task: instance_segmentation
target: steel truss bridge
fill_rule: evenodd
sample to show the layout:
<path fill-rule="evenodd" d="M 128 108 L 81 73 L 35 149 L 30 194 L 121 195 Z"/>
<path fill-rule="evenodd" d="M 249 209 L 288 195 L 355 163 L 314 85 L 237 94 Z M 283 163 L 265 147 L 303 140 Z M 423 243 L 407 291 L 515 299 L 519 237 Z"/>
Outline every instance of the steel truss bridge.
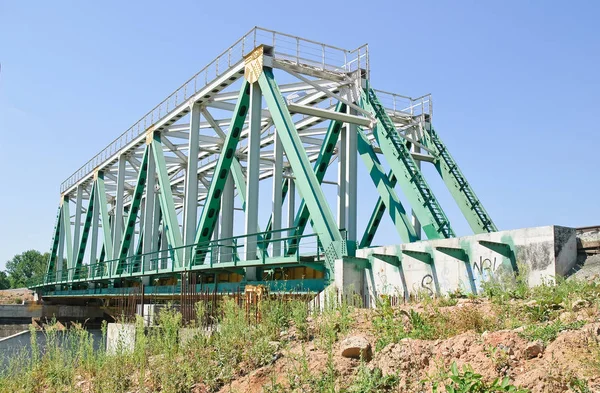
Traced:
<path fill-rule="evenodd" d="M 171 292 L 193 273 L 200 287 L 223 291 L 258 282 L 284 290 L 320 291 L 334 278 L 334 260 L 355 263 L 354 250 L 370 246 L 384 213 L 390 216 L 402 243 L 419 241 L 423 232 L 428 239 L 455 237 L 453 228 L 420 169 L 422 162 L 433 164 L 475 233 L 496 231 L 496 227 L 431 124 L 432 106 L 430 95 L 413 98 L 374 89 L 369 82 L 370 71 L 367 45 L 349 50 L 261 28 L 253 28 L 73 174 L 61 186 L 61 195 L 45 279 L 36 288 L 45 298 L 110 296 L 143 284 L 147 293 Z M 375 188 L 379 195 L 366 228 L 357 228 L 357 161 L 365 165 L 371 180 L 360 180 Z M 326 172 L 337 172 L 337 206 L 330 206 L 322 189 Z M 272 201 L 267 226 L 259 228 L 259 199 Z M 244 220 L 234 220 L 235 214 L 243 214 Z M 400 202 L 400 192 L 408 206 Z"/>

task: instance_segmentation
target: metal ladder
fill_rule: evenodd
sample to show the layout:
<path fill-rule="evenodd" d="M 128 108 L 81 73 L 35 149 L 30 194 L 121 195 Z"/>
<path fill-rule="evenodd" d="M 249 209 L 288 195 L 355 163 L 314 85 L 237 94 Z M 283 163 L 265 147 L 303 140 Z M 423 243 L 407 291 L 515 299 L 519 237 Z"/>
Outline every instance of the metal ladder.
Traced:
<path fill-rule="evenodd" d="M 475 232 L 496 232 L 497 228 L 490 217 L 464 176 L 458 166 L 437 134 L 431 125 L 425 132 L 429 137 L 443 163 L 439 163 L 445 165 L 444 172 L 447 172 L 455 183 L 456 190 L 462 195 L 463 202 L 475 215 L 480 222 L 475 225 L 469 222 Z"/>
<path fill-rule="evenodd" d="M 382 104 L 379 101 L 373 89 L 369 88 L 367 90 L 369 102 L 375 111 L 376 116 L 383 126 L 385 130 L 385 136 L 394 147 L 396 157 L 405 167 L 409 175 L 409 180 L 421 196 L 424 205 L 429 211 L 441 236 L 445 238 L 450 238 L 455 236 L 448 219 L 442 209 L 434 195 L 425 181 L 410 152 L 404 143 L 404 141 L 398 133 L 393 123 Z"/>

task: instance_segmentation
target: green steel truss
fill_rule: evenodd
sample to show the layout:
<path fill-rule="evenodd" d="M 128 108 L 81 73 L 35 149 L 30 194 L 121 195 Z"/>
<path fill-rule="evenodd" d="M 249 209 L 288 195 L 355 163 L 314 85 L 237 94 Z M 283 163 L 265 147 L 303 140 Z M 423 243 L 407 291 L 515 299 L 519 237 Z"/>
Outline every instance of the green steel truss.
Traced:
<path fill-rule="evenodd" d="M 61 202 L 57 214 L 54 227 L 52 243 L 50 255 L 46 271 L 46 280 L 50 280 L 52 276 L 55 280 L 57 276 L 53 276 L 57 265 L 58 251 L 59 251 L 61 236 L 61 224 L 63 213 L 63 206 L 66 202 L 68 205 L 68 197 L 61 197 Z"/>
<path fill-rule="evenodd" d="M 177 267 L 183 266 L 182 248 L 183 244 L 182 235 L 179 226 L 176 213 L 173 196 L 171 188 L 164 155 L 161 143 L 161 137 L 158 132 L 154 132 L 151 144 L 151 148 L 153 155 L 158 179 L 160 212 L 162 216 L 163 224 L 163 230 L 166 232 L 168 243 L 174 250 L 172 254 L 174 262 Z"/>
<path fill-rule="evenodd" d="M 394 189 L 394 186 L 388 175 L 386 175 L 374 150 L 367 138 L 362 131 L 358 131 L 359 136 L 357 146 L 361 157 L 380 195 L 380 199 L 387 210 L 402 240 L 407 243 L 417 241 L 418 237 L 412 224 L 410 218 L 407 214 Z M 367 227 L 366 234 L 369 244 L 372 239 L 374 232 L 379 221 L 374 219 Z"/>
<path fill-rule="evenodd" d="M 343 123 L 335 120 L 331 120 L 326 133 L 316 161 L 315 160 L 314 168 L 319 184 L 322 182 L 334 152 L 335 144 L 337 143 Z M 310 214 L 303 199 L 294 220 L 294 233 L 302 235 L 308 221 Z M 268 219 L 266 230 L 267 234 L 263 243 L 265 249 L 268 246 L 271 239 L 272 215 Z M 289 187 L 288 181 L 284 178 L 281 188 L 282 198 L 282 204 L 287 195 Z M 339 102 L 335 108 L 335 112 L 344 112 L 346 109 L 346 104 Z M 288 254 L 293 254 L 297 246 L 292 242 L 296 239 L 291 239 L 291 243 L 288 246 Z"/>
<path fill-rule="evenodd" d="M 339 138 L 343 123 L 340 121 L 331 120 L 317 159 L 314 165 L 314 172 L 319 186 L 323 180 L 328 167 L 336 145 Z M 303 198 L 300 205 L 294 221 L 295 235 L 299 236 L 303 234 L 310 216 L 310 212 Z M 288 244 L 288 254 L 292 254 L 296 252 L 297 245 L 296 241 L 299 237 L 293 237 Z M 346 112 L 346 105 L 339 101 L 335 109 L 336 112 Z M 287 186 L 284 180 L 284 188 L 285 190 L 284 197 L 287 192 Z"/>
<path fill-rule="evenodd" d="M 226 136 L 214 173 L 201 215 L 199 221 L 195 241 L 192 265 L 202 264 L 218 218 L 222 193 L 234 159 L 237 145 L 238 145 L 244 123 L 248 112 L 250 101 L 250 84 L 244 79 L 242 83 L 232 119 L 230 131 Z M 235 177 L 239 180 L 241 168 L 238 168 L 239 173 Z"/>
<path fill-rule="evenodd" d="M 381 150 L 397 180 L 398 184 L 403 191 L 421 224 L 424 232 L 429 239 L 448 238 L 455 236 L 449 221 L 418 167 L 411 154 L 386 111 L 379 101 L 373 89 L 367 88 L 362 92 L 361 105 L 375 115 L 377 123 L 372 131 Z"/>
<path fill-rule="evenodd" d="M 278 131 L 282 145 L 295 176 L 295 180 L 298 190 L 304 201 L 312 219 L 314 229 L 319 235 L 324 249 L 329 272 L 333 272 L 333 261 L 343 256 L 344 246 L 342 236 L 320 186 L 317 176 L 311 167 L 306 153 L 302 147 L 302 143 L 281 93 L 270 68 L 265 68 L 260 76 L 258 82 L 262 90 L 267 106 L 271 113 L 274 124 Z"/>
<path fill-rule="evenodd" d="M 367 225 L 358 246 L 360 248 L 366 248 L 370 246 L 381 221 L 386 210 L 386 205 L 383 200 L 382 196 L 380 195 L 376 203 Z M 396 185 L 397 181 L 395 177 L 391 171 L 390 171 L 388 175 L 389 186 L 393 189 Z"/>
<path fill-rule="evenodd" d="M 119 257 L 114 266 L 109 266 L 109 269 L 116 275 L 123 273 L 130 247 L 134 237 L 136 220 L 137 220 L 145 187 L 148 169 L 149 150 L 147 146 L 144 151 L 137 178 L 136 184 L 130 206 L 122 236 L 120 249 L 118 253 Z"/>
<path fill-rule="evenodd" d="M 321 101 L 285 98 L 273 75 L 272 63 L 266 62 L 252 83 L 257 83 L 267 108 L 261 108 L 261 127 L 265 119 L 275 128 L 301 199 L 300 205 L 294 217 L 294 228 L 278 229 L 284 236 L 277 239 L 287 245 L 282 256 L 270 257 L 267 251 L 273 236 L 271 215 L 264 233 L 257 227 L 255 233 L 221 239 L 213 237 L 222 206 L 223 192 L 228 176 L 232 177 L 243 211 L 247 209 L 246 180 L 242 166 L 243 150 L 238 151 L 243 130 L 248 128 L 246 119 L 250 108 L 251 83 L 244 76 L 234 105 L 230 102 L 236 95 L 228 91 L 229 98 L 219 101 L 217 108 L 232 111 L 231 120 L 209 121 L 220 138 L 211 154 L 216 158 L 209 183 L 204 179 L 203 204 L 198 220 L 193 244 L 184 244 L 177 211 L 182 205 L 181 188 L 172 184 L 183 165 L 173 163 L 181 155 L 169 140 L 170 135 L 163 132 L 186 112 L 161 128 L 154 124 L 146 129 L 146 143 L 136 142 L 144 149 L 141 158 L 139 149 L 126 192 L 125 206 L 106 196 L 117 188 L 114 173 L 97 169 L 91 185 L 87 210 L 73 251 L 68 192 L 62 197 L 56 220 L 46 278 L 47 285 L 81 283 L 87 281 L 97 281 L 110 286 L 119 279 L 132 279 L 151 275 L 157 277 L 171 276 L 192 270 L 209 274 L 218 271 L 242 272 L 245 267 L 264 267 L 307 266 L 326 272 L 324 283 L 333 278 L 334 261 L 351 255 L 349 245 L 338 226 L 321 186 L 335 152 L 342 128 L 348 122 L 357 125 L 356 151 L 365 165 L 379 196 L 359 244 L 359 248 L 370 247 L 385 212 L 389 215 L 402 241 L 406 243 L 418 241 L 420 237 L 399 197 L 397 185 L 420 223 L 428 240 L 455 237 L 449 221 L 429 186 L 409 149 L 407 139 L 400 133 L 373 89 L 353 86 L 355 99 L 348 100 L 336 95 L 340 88 L 332 89 L 323 98 L 338 98 L 337 105 L 326 110 L 315 105 Z M 474 231 L 478 233 L 496 231 L 495 226 L 445 146 L 428 122 L 419 141 L 432 153 L 430 158 Z M 303 130 L 302 122 L 311 116 L 315 117 L 314 124 L 330 121 L 322 139 L 316 139 L 321 146 L 310 151 L 312 162 L 299 132 Z M 251 237 L 257 239 L 257 259 L 241 261 L 237 249 Z M 141 217 L 143 198 L 156 198 L 159 203 L 149 222 Z M 308 237 L 316 238 L 314 253 L 307 256 L 300 255 L 301 242 Z M 243 70 L 237 69 L 211 91 L 208 97 L 219 92 L 219 88 L 241 77 Z M 56 279 L 60 257 L 67 261 L 67 280 Z M 141 224 L 162 228 L 161 239 L 147 238 L 149 233 Z M 90 266 L 84 264 L 86 249 L 101 237 L 103 242 L 92 246 Z M 218 261 L 224 247 L 233 249 L 231 261 Z M 289 179 L 281 183 L 282 205 L 288 194 Z M 303 235 L 310 220 L 314 234 Z M 123 227 L 113 234 L 117 216 Z M 291 113 L 301 114 L 305 117 L 296 123 Z M 363 129 L 371 129 L 375 142 L 371 141 Z M 221 131 L 218 124 L 228 123 L 228 133 Z M 101 245 L 100 256 L 96 261 L 96 247 Z M 170 148 L 173 154 L 166 156 L 162 149 Z M 367 117 L 350 114 L 361 110 Z M 326 90 L 314 83 L 315 90 Z M 300 78 L 310 85 L 313 81 Z M 115 216 L 118 207 L 122 214 Z M 389 166 L 389 174 L 383 167 Z"/>
<path fill-rule="evenodd" d="M 424 134 L 424 141 L 427 147 L 431 148 L 437 158 L 434 164 L 436 169 L 442 178 L 446 185 L 472 229 L 476 233 L 495 232 L 497 229 L 491 218 L 483 206 L 450 153 L 433 128 L 430 123 L 426 123 L 426 128 Z"/>

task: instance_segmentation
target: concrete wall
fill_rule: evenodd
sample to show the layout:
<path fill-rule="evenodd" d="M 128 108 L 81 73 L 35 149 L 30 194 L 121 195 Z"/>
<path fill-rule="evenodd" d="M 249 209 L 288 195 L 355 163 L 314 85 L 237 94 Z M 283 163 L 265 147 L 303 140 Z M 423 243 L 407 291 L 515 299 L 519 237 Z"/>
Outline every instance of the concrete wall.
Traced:
<path fill-rule="evenodd" d="M 15 360 L 18 354 L 24 354 L 31 357 L 31 334 L 29 330 L 26 330 L 14 335 L 0 339 L 0 372 L 8 365 L 11 360 Z M 36 331 L 35 333 L 40 356 L 42 355 L 46 349 L 46 334 L 42 331 Z M 99 330 L 87 330 L 92 336 L 94 341 L 93 345 L 95 351 L 99 350 L 102 342 L 102 332 Z M 65 332 L 58 332 L 58 345 L 63 346 L 61 345 L 73 346 L 72 342 L 65 343 Z"/>
<path fill-rule="evenodd" d="M 83 321 L 87 319 L 103 318 L 105 312 L 100 308 L 96 306 L 53 305 L 39 304 L 32 303 L 23 305 L 0 305 L 0 323 L 6 321 L 12 322 L 17 321 L 21 321 L 25 323 L 30 323 L 32 318 L 51 319 L 55 317 L 60 320 L 62 319 L 77 320 Z"/>
<path fill-rule="evenodd" d="M 109 323 L 107 327 L 107 336 L 106 343 L 107 347 L 106 349 L 109 354 L 133 352 L 135 344 L 135 336 L 136 332 L 134 324 Z"/>
<path fill-rule="evenodd" d="M 505 272 L 512 272 L 517 263 L 527 265 L 529 285 L 537 285 L 558 275 L 564 275 L 575 265 L 577 249 L 575 229 L 556 226 L 546 226 L 482 234 L 450 239 L 428 240 L 412 243 L 357 250 L 356 256 L 369 259 L 372 268 L 363 271 L 364 279 L 363 292 L 373 298 L 386 294 L 400 296 L 417 293 L 423 291 L 431 294 L 446 294 L 459 289 L 466 293 L 477 293 L 481 291 L 481 284 L 493 276 L 497 276 Z M 348 277 L 356 273 L 340 272 L 336 269 L 336 279 L 341 278 L 344 287 L 348 287 Z M 344 263 L 343 270 L 356 272 L 357 267 L 350 263 Z M 398 257 L 395 263 L 389 256 Z"/>
<path fill-rule="evenodd" d="M 29 329 L 29 324 L 9 324 L 7 325 L 0 325 L 0 339 L 3 338 L 8 337 L 21 332 L 26 331 Z"/>

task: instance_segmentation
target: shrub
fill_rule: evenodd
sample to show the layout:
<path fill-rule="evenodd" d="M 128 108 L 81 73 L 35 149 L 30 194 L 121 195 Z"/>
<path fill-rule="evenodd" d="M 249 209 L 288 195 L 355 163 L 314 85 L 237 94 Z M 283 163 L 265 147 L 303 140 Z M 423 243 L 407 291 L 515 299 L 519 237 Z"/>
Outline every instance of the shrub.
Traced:
<path fill-rule="evenodd" d="M 391 392 L 399 383 L 399 379 L 397 375 L 383 375 L 381 369 L 377 368 L 369 369 L 364 362 L 361 362 L 356 375 L 350 385 L 346 388 L 341 390 L 341 392 L 350 393 L 370 393 Z"/>
<path fill-rule="evenodd" d="M 524 330 L 525 331 L 518 333 L 524 338 L 530 341 L 541 341 L 547 344 L 555 340 L 559 333 L 566 330 L 579 329 L 585 324 L 585 321 L 578 321 L 566 324 L 559 320 L 554 321 L 549 323 L 532 325 L 527 326 Z"/>
<path fill-rule="evenodd" d="M 452 363 L 450 371 L 443 373 L 443 382 L 446 393 L 498 393 L 502 392 L 523 393 L 528 393 L 529 390 L 519 388 L 511 384 L 508 377 L 501 379 L 496 379 L 489 383 L 483 380 L 483 376 L 475 372 L 469 365 L 462 366 L 464 370 L 460 371 L 456 363 Z M 434 382 L 432 388 L 433 393 L 438 392 L 440 382 Z"/>

